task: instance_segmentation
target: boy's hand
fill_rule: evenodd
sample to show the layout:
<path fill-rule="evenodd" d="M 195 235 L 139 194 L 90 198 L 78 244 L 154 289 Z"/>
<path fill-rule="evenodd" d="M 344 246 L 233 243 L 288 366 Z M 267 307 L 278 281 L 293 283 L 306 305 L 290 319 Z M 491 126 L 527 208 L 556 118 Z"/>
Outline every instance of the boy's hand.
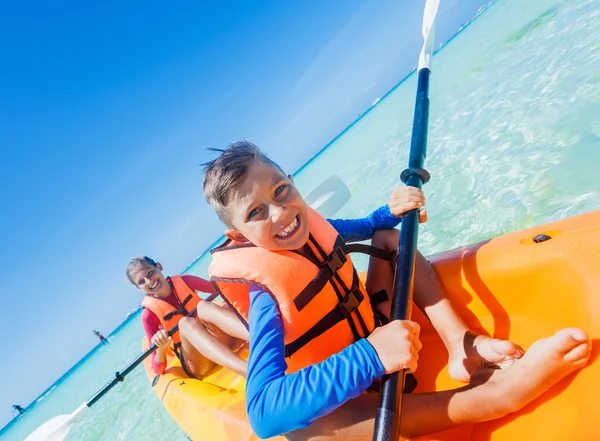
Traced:
<path fill-rule="evenodd" d="M 422 190 L 411 186 L 402 186 L 394 188 L 389 199 L 389 204 L 390 211 L 394 216 L 401 217 L 408 211 L 425 207 L 426 199 Z M 427 221 L 427 213 L 425 209 L 421 209 L 419 212 L 419 220 L 421 224 Z"/>
<path fill-rule="evenodd" d="M 420 327 L 416 322 L 405 320 L 395 320 L 383 326 L 375 329 L 367 339 L 376 351 L 387 375 L 405 368 L 413 372 L 417 369 L 418 361 L 418 352 L 423 347 L 419 339 Z"/>

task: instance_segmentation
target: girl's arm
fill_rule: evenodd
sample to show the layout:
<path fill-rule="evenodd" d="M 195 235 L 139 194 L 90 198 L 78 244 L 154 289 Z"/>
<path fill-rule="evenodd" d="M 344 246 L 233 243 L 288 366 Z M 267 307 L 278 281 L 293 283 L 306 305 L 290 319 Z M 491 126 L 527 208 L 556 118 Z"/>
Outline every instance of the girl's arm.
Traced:
<path fill-rule="evenodd" d="M 144 330 L 149 343 L 151 344 L 153 336 L 160 330 L 160 322 L 157 316 L 145 308 L 141 316 Z M 166 356 L 167 348 L 160 348 L 155 351 L 155 354 L 152 359 L 152 369 L 155 374 L 159 375 L 163 374 L 166 368 Z"/>

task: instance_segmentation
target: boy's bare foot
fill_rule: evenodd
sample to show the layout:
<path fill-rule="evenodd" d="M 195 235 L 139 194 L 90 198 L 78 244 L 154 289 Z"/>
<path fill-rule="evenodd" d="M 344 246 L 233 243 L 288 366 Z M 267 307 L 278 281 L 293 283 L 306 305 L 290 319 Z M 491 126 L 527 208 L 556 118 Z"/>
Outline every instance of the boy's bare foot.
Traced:
<path fill-rule="evenodd" d="M 592 345 L 585 331 L 574 328 L 568 328 L 559 331 L 551 337 L 536 341 L 524 355 L 513 363 L 508 369 L 494 371 L 481 387 L 490 388 L 490 400 L 503 403 L 502 407 L 497 409 L 497 414 L 489 415 L 487 419 L 497 418 L 519 410 L 530 402 L 538 397 L 568 375 L 585 366 L 589 361 Z M 474 382 L 477 382 L 478 375 L 474 377 Z"/>
<path fill-rule="evenodd" d="M 464 382 L 469 382 L 471 375 L 478 370 L 487 367 L 491 367 L 503 369 L 508 367 L 513 364 L 516 360 L 522 357 L 524 352 L 521 348 L 511 341 L 492 338 L 484 335 L 477 335 L 470 332 L 467 332 L 451 346 L 449 357 L 449 374 L 453 379 Z"/>

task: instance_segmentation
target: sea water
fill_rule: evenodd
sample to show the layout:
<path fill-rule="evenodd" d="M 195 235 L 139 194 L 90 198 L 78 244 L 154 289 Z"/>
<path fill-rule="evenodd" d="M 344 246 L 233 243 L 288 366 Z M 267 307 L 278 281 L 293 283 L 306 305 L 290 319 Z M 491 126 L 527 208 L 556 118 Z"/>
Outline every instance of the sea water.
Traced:
<path fill-rule="evenodd" d="M 429 143 L 426 166 L 433 178 L 425 187 L 429 220 L 419 231 L 419 247 L 426 255 L 509 232 L 598 209 L 600 205 L 600 3 L 596 0 L 498 0 L 433 57 Z M 416 84 L 413 74 L 391 91 L 296 174 L 295 181 L 304 193 L 333 173 L 343 178 L 353 195 L 349 203 L 338 213 L 338 217 L 363 217 L 385 202 L 407 162 Z M 48 390 L 28 412 L 2 431 L 0 441 L 20 441 L 43 422 L 55 415 L 71 412 L 90 397 L 141 351 L 142 328 L 137 314 L 114 334 L 110 344 L 99 348 L 58 383 Z M 162 407 L 141 367 L 105 396 L 71 432 L 69 440 L 185 440 L 185 436 Z M 205 277 L 210 257 L 205 253 L 185 271 Z M 366 263 L 364 259 L 357 263 L 363 269 Z"/>

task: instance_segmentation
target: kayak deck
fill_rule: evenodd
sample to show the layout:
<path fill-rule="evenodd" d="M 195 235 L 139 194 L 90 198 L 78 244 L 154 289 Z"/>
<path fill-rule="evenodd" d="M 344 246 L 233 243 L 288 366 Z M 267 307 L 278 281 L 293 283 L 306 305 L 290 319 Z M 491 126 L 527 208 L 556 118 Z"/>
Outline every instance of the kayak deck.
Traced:
<path fill-rule="evenodd" d="M 553 441 L 600 440 L 600 425 L 596 421 L 600 416 L 595 395 L 600 389 L 600 364 L 597 360 L 600 348 L 600 210 L 587 214 L 495 238 L 491 240 L 445 252 L 430 258 L 456 310 L 472 330 L 499 338 L 510 339 L 527 349 L 534 341 L 549 336 L 564 327 L 581 327 L 589 333 L 594 345 L 590 365 L 570 376 L 519 412 L 491 422 L 462 426 L 456 429 L 419 438 L 434 441 L 466 440 L 481 441 L 535 439 Z M 227 369 L 219 369 L 201 381 L 186 377 L 176 358 L 170 357 L 167 373 L 159 378 L 154 390 L 174 419 L 193 440 L 257 440 L 247 422 L 244 391 L 245 380 Z M 417 308 L 413 308 L 413 318 L 422 325 L 421 338 L 423 345 L 416 374 L 419 384 L 414 393 L 456 388 L 463 385 L 449 378 L 447 370 L 447 353 L 438 335 Z M 154 378 L 148 358 L 144 364 L 150 380 Z M 247 348 L 241 353 L 247 355 Z"/>

